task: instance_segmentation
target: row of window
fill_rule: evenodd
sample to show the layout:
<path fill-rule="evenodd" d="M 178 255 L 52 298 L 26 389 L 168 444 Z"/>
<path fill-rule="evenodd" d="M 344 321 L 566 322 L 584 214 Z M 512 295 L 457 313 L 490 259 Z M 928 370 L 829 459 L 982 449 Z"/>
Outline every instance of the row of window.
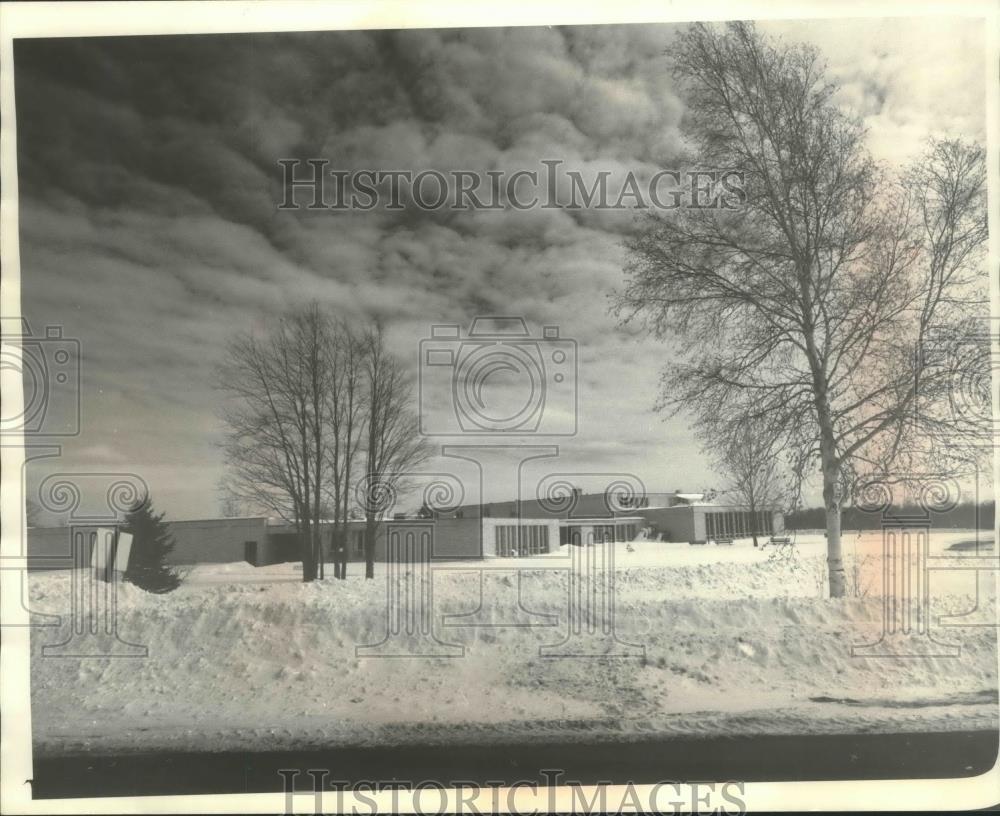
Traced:
<path fill-rule="evenodd" d="M 706 513 L 705 517 L 706 529 L 706 538 L 748 536 L 753 534 L 768 535 L 773 534 L 773 515 L 771 511 L 764 510 L 755 512 L 745 511 L 731 511 Z"/>
<path fill-rule="evenodd" d="M 349 530 L 346 534 L 347 538 L 348 548 L 352 548 L 356 555 L 364 555 L 364 530 Z M 331 555 L 335 555 L 336 545 L 332 534 L 329 541 L 329 551 Z"/>
<path fill-rule="evenodd" d="M 612 543 L 618 541 L 631 541 L 635 539 L 638 529 L 635 523 L 618 525 L 609 524 L 603 525 L 592 525 L 592 539 L 588 535 L 588 540 L 584 542 L 581 538 L 582 528 L 577 526 L 565 526 L 560 528 L 560 538 L 561 544 L 571 544 L 577 546 L 604 543 Z"/>
<path fill-rule="evenodd" d="M 496 551 L 499 556 L 511 557 L 540 554 L 549 552 L 549 530 L 547 525 L 526 525 L 504 524 L 496 526 Z M 593 530 L 593 543 L 613 542 L 617 540 L 632 541 L 638 532 L 635 524 L 617 526 L 618 537 L 616 538 L 616 525 L 594 525 Z M 357 555 L 364 555 L 364 530 L 354 530 L 347 533 L 349 544 Z M 579 528 L 570 528 L 562 527 L 560 531 L 560 544 L 570 543 L 579 544 Z M 256 542 L 245 542 L 245 559 L 251 563 L 256 563 Z M 329 547 L 332 556 L 335 546 L 331 538 Z"/>
<path fill-rule="evenodd" d="M 548 526 L 544 525 L 525 525 L 503 524 L 496 527 L 496 554 L 501 557 L 515 557 L 541 554 L 549 552 Z"/>

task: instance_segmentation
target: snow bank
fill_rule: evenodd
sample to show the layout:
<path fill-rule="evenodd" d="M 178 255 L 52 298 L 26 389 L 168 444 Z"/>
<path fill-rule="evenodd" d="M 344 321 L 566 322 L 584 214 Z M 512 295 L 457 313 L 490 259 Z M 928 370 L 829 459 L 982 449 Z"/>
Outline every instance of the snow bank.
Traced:
<path fill-rule="evenodd" d="M 542 649 L 566 636 L 566 558 L 519 559 L 502 565 L 522 570 L 487 573 L 488 592 L 504 589 L 521 604 L 492 610 L 492 621 L 517 614 L 522 622 L 559 621 L 557 626 L 493 627 L 444 626 L 441 616 L 474 613 L 480 602 L 480 579 L 473 564 L 442 564 L 433 575 L 437 637 L 464 652 L 462 657 L 383 659 L 356 656 L 355 647 L 378 643 L 386 634 L 386 581 L 353 578 L 302 584 L 295 566 L 214 565 L 192 569 L 181 589 L 168 595 L 150 595 L 130 585 L 120 587 L 118 625 L 121 638 L 148 646 L 147 659 L 42 657 L 41 646 L 63 640 L 66 633 L 36 629 L 32 639 L 33 728 L 39 751 L 135 749 L 166 746 L 196 749 L 303 747 L 313 744 L 580 737 L 619 739 L 653 733 L 773 732 L 996 728 L 996 630 L 985 626 L 941 629 L 938 636 L 961 645 L 960 656 L 895 659 L 852 657 L 851 646 L 879 640 L 883 605 L 878 593 L 835 601 L 821 598 L 823 560 L 820 546 L 804 541 L 796 561 L 776 559 L 747 545 L 696 547 L 639 543 L 617 555 L 615 625 L 620 640 L 646 648 L 644 659 L 543 658 Z M 29 580 L 32 611 L 65 614 L 70 594 L 69 572 L 34 573 Z M 935 583 L 934 616 L 968 611 L 976 605 L 974 573 L 968 573 L 945 592 Z"/>

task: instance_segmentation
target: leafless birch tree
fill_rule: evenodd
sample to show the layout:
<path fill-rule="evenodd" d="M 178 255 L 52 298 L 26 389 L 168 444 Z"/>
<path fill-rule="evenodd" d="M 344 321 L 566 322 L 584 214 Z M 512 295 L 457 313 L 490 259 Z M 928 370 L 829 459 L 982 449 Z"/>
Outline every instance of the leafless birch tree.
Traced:
<path fill-rule="evenodd" d="M 922 361 L 921 351 L 934 327 L 959 320 L 963 313 L 985 312 L 982 252 L 986 236 L 984 152 L 981 147 L 956 141 L 934 141 L 913 169 L 894 175 L 869 157 L 861 122 L 838 108 L 816 49 L 766 40 L 750 23 L 739 22 L 720 29 L 700 24 L 689 26 L 672 47 L 674 71 L 686 97 L 684 128 L 701 166 L 744 171 L 746 200 L 739 209 L 685 207 L 650 218 L 629 243 L 626 283 L 615 304 L 622 321 L 641 321 L 655 336 L 679 339 L 676 361 L 664 370 L 659 409 L 689 412 L 699 425 L 757 414 L 780 432 L 785 446 L 819 467 L 826 514 L 830 595 L 845 594 L 840 528 L 841 508 L 857 476 L 889 469 L 901 451 L 920 448 L 923 412 L 915 410 L 920 400 L 931 401 L 947 387 Z"/>

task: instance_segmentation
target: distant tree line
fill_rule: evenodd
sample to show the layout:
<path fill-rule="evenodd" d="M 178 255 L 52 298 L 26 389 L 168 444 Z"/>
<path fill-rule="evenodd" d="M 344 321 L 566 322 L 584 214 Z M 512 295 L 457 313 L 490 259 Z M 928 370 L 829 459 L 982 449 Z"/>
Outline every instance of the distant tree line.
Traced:
<path fill-rule="evenodd" d="M 930 517 L 931 528 L 974 529 L 995 529 L 995 501 L 978 503 L 968 502 L 958 504 L 951 510 L 932 513 Z M 856 507 L 843 508 L 843 529 L 871 530 L 880 528 L 884 519 L 890 517 L 922 517 L 925 512 L 918 504 L 905 504 L 891 507 L 883 512 L 866 511 Z M 825 529 L 826 511 L 822 506 L 797 510 L 785 514 L 785 528 L 791 530 Z"/>

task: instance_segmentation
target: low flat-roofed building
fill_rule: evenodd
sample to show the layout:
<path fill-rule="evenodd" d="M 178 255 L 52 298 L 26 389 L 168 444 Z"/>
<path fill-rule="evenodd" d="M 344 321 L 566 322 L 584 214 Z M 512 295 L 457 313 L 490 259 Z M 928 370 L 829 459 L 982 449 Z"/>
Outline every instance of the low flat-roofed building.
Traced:
<path fill-rule="evenodd" d="M 700 542 L 716 539 L 774 535 L 784 530 L 782 513 L 769 509 L 754 513 L 737 506 L 711 504 L 702 501 L 702 494 L 673 492 L 633 497 L 625 501 L 602 494 L 583 494 L 577 491 L 565 502 L 511 501 L 476 504 L 416 518 L 397 517 L 377 522 L 374 558 L 378 561 L 399 557 L 409 542 L 421 542 L 422 553 L 435 560 L 451 560 L 525 557 L 555 552 L 561 546 L 633 541 L 646 529 L 659 541 Z M 263 516 L 168 521 L 175 544 L 167 562 L 176 565 L 246 562 L 258 567 L 301 560 L 299 537 L 293 524 Z M 71 542 L 84 540 L 80 524 L 72 527 L 28 527 L 28 569 L 66 569 L 80 562 Z M 349 562 L 364 562 L 365 520 L 353 519 L 346 523 L 346 555 Z M 335 560 L 334 522 L 326 521 L 320 523 L 323 554 L 327 562 Z"/>

